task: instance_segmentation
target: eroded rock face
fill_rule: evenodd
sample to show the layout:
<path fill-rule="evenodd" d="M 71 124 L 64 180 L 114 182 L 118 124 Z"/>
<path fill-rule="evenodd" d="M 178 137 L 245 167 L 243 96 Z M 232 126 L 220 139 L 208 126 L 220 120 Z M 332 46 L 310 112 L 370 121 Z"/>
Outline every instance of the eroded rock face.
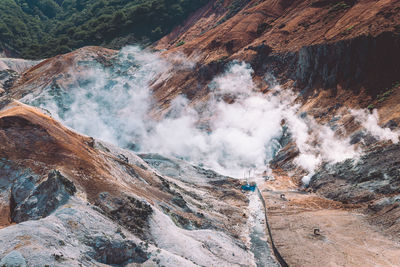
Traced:
<path fill-rule="evenodd" d="M 272 160 L 270 162 L 270 166 L 273 168 L 280 168 L 284 170 L 289 171 L 295 168 L 296 167 L 293 161 L 299 154 L 299 150 L 294 142 L 293 142 L 286 144 L 283 148 L 279 150 Z"/>
<path fill-rule="evenodd" d="M 0 258 L 6 256 L 11 247 L 25 259 L 27 266 L 98 266 L 102 264 L 107 264 L 117 266 L 123 266 L 129 263 L 143 263 L 155 254 L 155 247 L 146 247 L 143 242 L 128 231 L 116 223 L 95 210 L 93 206 L 73 195 L 68 201 L 66 205 L 60 206 L 57 210 L 41 220 L 30 220 L 23 223 L 10 226 L 0 230 Z"/>
<path fill-rule="evenodd" d="M 15 201 L 12 199 L 16 198 L 18 201 L 22 201 L 29 196 L 30 192 L 34 189 L 36 183 L 41 177 L 28 168 L 20 168 L 15 162 L 2 158 L 0 161 L 0 199 L 1 207 L 0 226 L 5 226 L 9 225 L 12 221 L 12 212 L 15 208 Z M 20 188 L 23 190 L 16 190 L 14 196 L 11 195 L 12 188 Z"/>
<path fill-rule="evenodd" d="M 385 146 L 377 146 L 371 149 L 372 151 L 364 155 L 358 160 L 349 160 L 339 163 L 331 165 L 326 165 L 318 170 L 316 174 L 312 177 L 309 187 L 318 193 L 332 199 L 340 201 L 344 203 L 359 203 L 366 202 L 380 198 L 383 195 L 388 195 L 399 194 L 400 190 L 400 156 L 398 152 L 400 148 L 399 143 Z"/>
<path fill-rule="evenodd" d="M 148 235 L 148 220 L 152 213 L 152 209 L 150 205 L 144 201 L 136 198 L 132 196 L 128 196 L 123 194 L 119 197 L 114 197 L 106 192 L 101 192 L 95 204 L 103 211 L 105 215 L 114 220 L 131 231 L 133 233 L 141 237 L 142 238 L 146 238 Z"/>
<path fill-rule="evenodd" d="M 4 70 L 0 70 L 0 96 L 5 93 L 12 87 L 14 83 L 20 76 L 18 73 L 12 70 L 8 69 Z"/>
<path fill-rule="evenodd" d="M 400 60 L 400 35 L 389 32 L 385 32 L 376 37 L 368 36 L 361 36 L 354 39 L 340 41 L 336 43 L 326 44 L 321 44 L 303 47 L 298 54 L 297 71 L 295 77 L 298 82 L 307 89 L 311 89 L 316 87 L 329 88 L 335 88 L 337 84 L 342 84 L 343 87 L 348 88 L 363 84 L 372 94 L 376 94 L 381 89 L 392 85 L 399 78 Z"/>
<path fill-rule="evenodd" d="M 92 257 L 92 258 L 101 263 L 115 265 L 124 265 L 128 263 L 144 263 L 149 259 L 149 255 L 139 246 L 130 240 L 122 241 L 109 239 L 103 236 L 101 237 L 97 237 L 92 240 L 89 240 L 86 244 L 93 248 L 95 250 L 87 254 Z"/>
<path fill-rule="evenodd" d="M 11 198 L 10 202 L 11 210 L 11 217 L 12 221 L 18 223 L 29 220 L 42 218 L 47 216 L 59 206 L 65 204 L 72 195 L 76 192 L 76 188 L 72 182 L 66 178 L 57 170 L 50 171 L 46 180 L 36 185 L 35 177 L 31 176 L 25 179 L 19 180 L 13 186 L 11 190 Z"/>

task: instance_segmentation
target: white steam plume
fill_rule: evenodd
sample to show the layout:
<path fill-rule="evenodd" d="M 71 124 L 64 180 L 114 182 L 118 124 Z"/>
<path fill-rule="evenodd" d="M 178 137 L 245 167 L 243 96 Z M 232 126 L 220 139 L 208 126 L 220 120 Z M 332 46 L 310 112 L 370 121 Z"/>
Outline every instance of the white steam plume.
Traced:
<path fill-rule="evenodd" d="M 175 55 L 163 60 L 158 54 L 147 52 L 133 46 L 122 50 L 113 67 L 106 68 L 90 63 L 83 72 L 75 73 L 72 69 L 70 74 L 75 75 L 77 82 L 69 88 L 49 89 L 37 96 L 26 96 L 25 101 L 49 110 L 67 125 L 85 134 L 125 147 L 129 147 L 141 152 L 154 152 L 186 159 L 196 164 L 202 164 L 223 174 L 241 178 L 243 171 L 249 169 L 264 170 L 278 148 L 277 141 L 282 133 L 281 121 L 285 120 L 300 151 L 300 155 L 295 162 L 311 173 L 323 161 L 340 161 L 357 154 L 347 141 L 337 138 L 329 127 L 317 124 L 312 118 L 298 116 L 298 105 L 294 104 L 295 95 L 288 90 L 283 90 L 277 85 L 267 94 L 262 94 L 256 89 L 252 79 L 252 70 L 248 64 L 236 62 L 231 64 L 225 73 L 213 79 L 209 86 L 211 91 L 210 101 L 191 108 L 188 104 L 188 100 L 181 95 L 172 102 L 168 115 L 160 120 L 155 120 L 148 116 L 153 101 L 149 84 L 155 84 L 169 79 L 173 69 L 191 69 L 195 64 L 187 60 L 181 55 Z"/>
<path fill-rule="evenodd" d="M 379 140 L 391 141 L 394 143 L 398 143 L 399 141 L 399 133 L 395 131 L 393 131 L 389 128 L 384 128 L 380 127 L 378 123 L 379 121 L 379 117 L 378 113 L 376 109 L 374 109 L 371 113 L 366 110 L 351 110 L 351 113 L 358 122 L 373 136 Z"/>
<path fill-rule="evenodd" d="M 193 108 L 189 108 L 184 98 L 180 97 L 172 103 L 173 114 L 158 122 L 142 142 L 142 149 L 180 157 L 197 163 L 201 163 L 215 170 L 228 175 L 239 177 L 243 174 L 243 170 L 249 168 L 262 169 L 271 158 L 272 153 L 271 149 L 273 140 L 281 135 L 279 101 L 277 97 L 266 97 L 252 91 L 254 87 L 251 76 L 252 72 L 251 68 L 245 63 L 238 63 L 232 65 L 224 75 L 215 78 L 210 86 L 213 95 L 205 106 L 204 112 L 212 117 L 207 133 L 198 125 L 201 115 Z M 230 105 L 224 101 L 227 96 L 235 102 Z"/>

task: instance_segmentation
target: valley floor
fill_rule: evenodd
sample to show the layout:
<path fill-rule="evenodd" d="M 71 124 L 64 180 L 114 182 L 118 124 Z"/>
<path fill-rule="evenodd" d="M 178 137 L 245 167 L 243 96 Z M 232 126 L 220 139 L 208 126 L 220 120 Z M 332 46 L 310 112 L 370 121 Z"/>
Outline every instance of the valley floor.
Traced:
<path fill-rule="evenodd" d="M 260 186 L 268 209 L 268 218 L 271 228 L 275 244 L 282 256 L 290 266 L 400 266 L 400 243 L 393 238 L 384 234 L 366 221 L 367 216 L 359 212 L 356 206 L 350 207 L 337 202 L 320 197 L 314 194 L 296 190 L 289 181 L 285 181 L 285 177 L 277 177 L 275 181 L 266 182 Z M 319 234 L 314 234 L 314 229 L 319 229 Z"/>

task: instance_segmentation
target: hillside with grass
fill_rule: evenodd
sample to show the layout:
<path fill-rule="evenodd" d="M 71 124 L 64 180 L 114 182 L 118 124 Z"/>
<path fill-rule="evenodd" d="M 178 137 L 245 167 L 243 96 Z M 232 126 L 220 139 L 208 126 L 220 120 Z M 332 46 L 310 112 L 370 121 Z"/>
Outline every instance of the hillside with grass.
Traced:
<path fill-rule="evenodd" d="M 0 50 L 5 50 L 17 56 L 34 59 L 48 57 L 67 52 L 86 45 L 100 45 L 112 48 L 117 48 L 130 43 L 137 43 L 148 44 L 160 38 L 171 31 L 173 27 L 181 23 L 191 13 L 205 4 L 208 0 L 1 0 L 0 5 Z"/>

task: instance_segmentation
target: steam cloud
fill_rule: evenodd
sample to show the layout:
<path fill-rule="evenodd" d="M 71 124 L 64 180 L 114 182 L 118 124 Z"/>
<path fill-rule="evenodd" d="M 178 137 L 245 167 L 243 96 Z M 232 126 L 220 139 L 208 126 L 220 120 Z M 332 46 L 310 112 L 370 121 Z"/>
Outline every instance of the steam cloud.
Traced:
<path fill-rule="evenodd" d="M 379 140 L 391 141 L 394 143 L 398 143 L 399 141 L 399 133 L 395 131 L 393 131 L 389 128 L 383 128 L 378 125 L 379 120 L 379 116 L 377 111 L 375 108 L 372 113 L 367 112 L 369 111 L 363 110 L 351 110 L 351 113 L 355 118 L 370 134 Z"/>
<path fill-rule="evenodd" d="M 338 139 L 328 126 L 320 125 L 311 118 L 298 115 L 298 105 L 294 104 L 295 95 L 289 90 L 283 90 L 277 85 L 271 86 L 270 93 L 262 95 L 253 83 L 251 66 L 242 62 L 233 62 L 222 75 L 215 77 L 209 85 L 211 96 L 207 102 L 190 107 L 185 96 L 179 96 L 172 102 L 168 115 L 158 121 L 148 115 L 153 103 L 151 92 L 149 85 L 169 79 L 172 69 L 180 68 L 189 69 L 195 65 L 180 54 L 164 58 L 136 47 L 127 47 L 121 51 L 113 67 L 104 68 L 94 63 L 87 63 L 85 70 L 77 73 L 74 69 L 70 71 L 77 82 L 68 88 L 50 88 L 35 96 L 27 96 L 23 101 L 46 109 L 68 126 L 82 133 L 125 147 L 141 152 L 153 152 L 181 158 L 213 169 L 223 174 L 241 178 L 245 170 L 253 169 L 257 171 L 264 171 L 266 166 L 280 146 L 278 141 L 282 134 L 281 121 L 285 121 L 300 151 L 300 155 L 295 162 L 311 174 L 322 161 L 340 161 L 353 156 L 357 153 L 347 140 Z M 267 81 L 273 81 L 270 76 L 266 76 Z M 306 177 L 303 181 L 308 182 Z"/>

